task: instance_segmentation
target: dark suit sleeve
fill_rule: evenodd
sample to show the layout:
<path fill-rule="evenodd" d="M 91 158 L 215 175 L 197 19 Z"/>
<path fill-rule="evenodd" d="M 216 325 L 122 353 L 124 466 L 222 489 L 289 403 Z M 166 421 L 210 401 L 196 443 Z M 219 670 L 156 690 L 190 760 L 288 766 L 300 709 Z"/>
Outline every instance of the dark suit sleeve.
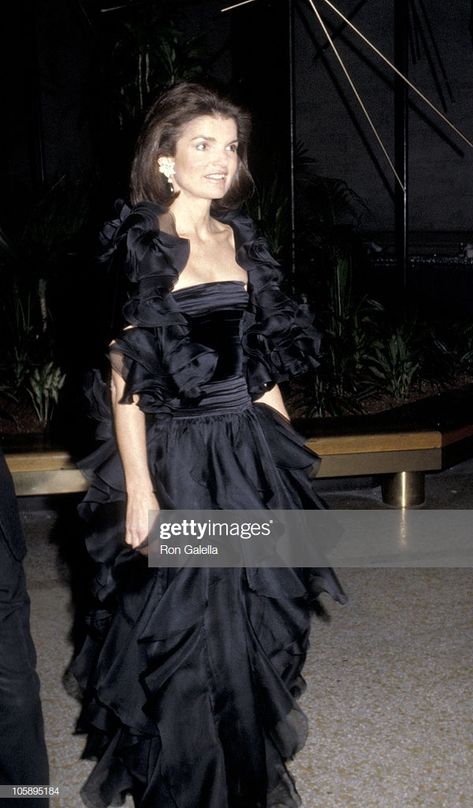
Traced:
<path fill-rule="evenodd" d="M 0 448 L 0 540 L 4 540 L 16 560 L 21 561 L 25 555 L 26 549 L 23 533 L 19 517 L 12 477 L 6 463 L 2 450 Z"/>

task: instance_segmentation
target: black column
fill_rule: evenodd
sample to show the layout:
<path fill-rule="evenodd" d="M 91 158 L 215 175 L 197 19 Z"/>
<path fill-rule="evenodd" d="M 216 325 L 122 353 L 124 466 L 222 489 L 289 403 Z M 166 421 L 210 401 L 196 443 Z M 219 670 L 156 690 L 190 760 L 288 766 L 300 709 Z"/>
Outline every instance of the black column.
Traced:
<path fill-rule="evenodd" d="M 252 166 L 257 179 L 271 179 L 276 172 L 286 178 L 289 194 L 290 158 L 290 115 L 288 50 L 289 28 L 287 0 L 260 0 L 232 11 L 232 40 L 233 86 L 240 100 L 248 105 L 253 115 L 254 129 L 252 152 Z"/>
<path fill-rule="evenodd" d="M 395 166 L 398 174 L 404 186 L 404 191 L 396 181 L 395 194 L 395 236 L 398 273 L 397 285 L 400 300 L 406 302 L 409 279 L 408 207 L 408 88 L 406 84 L 400 77 L 396 76 L 395 81 Z M 394 64 L 403 75 L 408 76 L 408 51 L 409 27 L 408 0 L 394 0 Z"/>

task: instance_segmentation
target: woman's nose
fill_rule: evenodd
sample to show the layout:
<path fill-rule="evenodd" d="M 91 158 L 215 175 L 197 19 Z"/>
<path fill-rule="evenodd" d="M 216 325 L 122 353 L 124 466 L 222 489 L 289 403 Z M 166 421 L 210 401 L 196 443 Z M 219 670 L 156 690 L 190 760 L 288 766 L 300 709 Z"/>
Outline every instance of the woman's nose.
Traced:
<path fill-rule="evenodd" d="M 232 157 L 233 153 L 228 151 L 226 147 L 222 147 L 222 149 L 215 153 L 214 158 L 216 163 L 220 163 L 226 166 Z"/>

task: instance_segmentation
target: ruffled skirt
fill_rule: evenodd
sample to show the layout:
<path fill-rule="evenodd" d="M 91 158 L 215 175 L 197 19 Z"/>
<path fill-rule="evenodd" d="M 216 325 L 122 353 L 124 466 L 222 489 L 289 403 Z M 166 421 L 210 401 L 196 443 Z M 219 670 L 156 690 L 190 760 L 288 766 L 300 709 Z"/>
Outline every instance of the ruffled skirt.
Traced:
<path fill-rule="evenodd" d="M 93 589 L 97 604 L 89 616 L 89 635 L 72 668 L 84 692 L 84 704 L 78 728 L 89 735 L 83 756 L 98 761 L 81 792 L 85 804 L 94 808 L 120 805 L 130 792 L 139 808 L 294 808 L 302 803 L 285 763 L 305 744 L 307 721 L 296 700 L 306 686 L 301 674 L 308 647 L 312 611 L 324 613 L 317 596 L 325 591 L 342 604 L 347 599 L 332 569 L 148 568 L 146 558 L 124 545 L 125 499 L 123 472 L 112 437 L 82 464 L 92 483 L 79 511 L 86 523 L 88 549 L 98 567 Z M 311 509 L 325 507 L 315 493 L 308 473 L 318 460 L 284 418 L 266 405 L 255 404 L 236 411 L 151 417 L 148 430 L 148 461 L 155 481 L 157 498 L 163 508 L 236 509 Z"/>

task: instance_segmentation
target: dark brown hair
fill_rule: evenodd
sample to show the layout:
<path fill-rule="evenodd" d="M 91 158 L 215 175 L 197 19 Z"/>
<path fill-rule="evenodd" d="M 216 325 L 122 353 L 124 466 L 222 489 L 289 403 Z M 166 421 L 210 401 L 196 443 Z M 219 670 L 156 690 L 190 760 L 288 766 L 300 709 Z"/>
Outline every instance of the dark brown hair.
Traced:
<path fill-rule="evenodd" d="M 144 125 L 138 140 L 131 171 L 131 200 L 133 204 L 143 201 L 150 201 L 168 207 L 176 197 L 177 193 L 172 193 L 165 177 L 158 169 L 158 159 L 161 155 L 173 156 L 183 126 L 197 117 L 207 115 L 234 119 L 237 127 L 239 160 L 237 171 L 231 186 L 223 198 L 212 201 L 211 210 L 215 212 L 239 208 L 253 189 L 253 182 L 247 163 L 248 143 L 251 127 L 251 118 L 249 113 L 215 90 L 196 83 L 180 82 L 172 87 L 157 99 L 147 114 Z"/>

